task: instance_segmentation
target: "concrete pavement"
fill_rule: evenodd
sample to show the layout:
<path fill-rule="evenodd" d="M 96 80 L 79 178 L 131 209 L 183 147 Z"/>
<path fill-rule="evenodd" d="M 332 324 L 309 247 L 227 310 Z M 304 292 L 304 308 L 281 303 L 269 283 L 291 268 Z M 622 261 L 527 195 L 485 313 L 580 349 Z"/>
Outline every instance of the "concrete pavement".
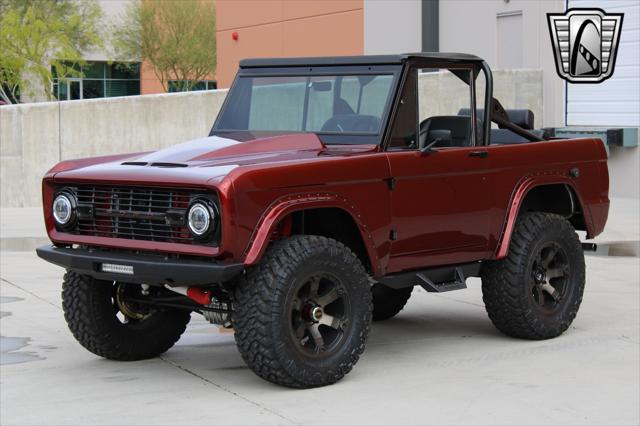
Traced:
<path fill-rule="evenodd" d="M 639 424 L 639 410 L 639 258 L 587 256 L 588 284 L 581 310 L 571 329 L 555 340 L 532 342 L 506 338 L 495 330 L 485 314 L 478 279 L 469 280 L 469 290 L 434 295 L 417 288 L 405 310 L 397 318 L 374 325 L 365 353 L 354 370 L 339 383 L 325 388 L 299 391 L 282 388 L 263 381 L 246 368 L 229 333 L 222 333 L 195 314 L 184 336 L 175 347 L 158 359 L 128 363 L 112 362 L 94 356 L 78 345 L 67 329 L 60 306 L 60 285 L 62 270 L 37 259 L 34 253 L 1 251 L 0 276 L 2 352 L 0 406 L 1 424 L 352 424 Z"/>
<path fill-rule="evenodd" d="M 63 270 L 38 259 L 30 248 L 46 240 L 39 209 L 0 209 L 0 318 L 0 424 L 14 424 L 286 424 L 640 424 L 640 266 L 637 253 L 631 257 L 639 239 L 638 200 L 614 199 L 607 231 L 598 239 L 601 255 L 587 255 L 587 285 L 583 304 L 575 322 L 563 336 L 549 341 L 521 341 L 505 337 L 495 330 L 485 314 L 478 278 L 468 280 L 468 290 L 433 295 L 417 288 L 405 310 L 392 320 L 374 325 L 364 356 L 350 374 L 333 386 L 303 391 L 286 389 L 264 382 L 245 367 L 230 333 L 222 333 L 195 313 L 189 327 L 176 346 L 158 359 L 129 363 L 111 362 L 92 355 L 75 342 L 64 321 L 59 297 Z"/>

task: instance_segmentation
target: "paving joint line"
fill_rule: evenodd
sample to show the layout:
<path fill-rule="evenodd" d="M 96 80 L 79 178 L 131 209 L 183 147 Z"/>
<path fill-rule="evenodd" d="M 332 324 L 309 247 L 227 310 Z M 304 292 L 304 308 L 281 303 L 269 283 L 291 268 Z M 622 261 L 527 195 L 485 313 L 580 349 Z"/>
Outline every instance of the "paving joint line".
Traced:
<path fill-rule="evenodd" d="M 174 362 L 161 356 L 159 358 L 166 363 L 205 382 L 214 386 L 223 391 L 241 399 L 284 420 L 293 425 L 298 425 L 300 424 L 275 411 L 264 406 L 259 403 L 237 393 L 198 374 L 193 371 Z"/>
<path fill-rule="evenodd" d="M 441 294 L 437 294 L 436 292 L 435 296 L 443 298 L 448 300 L 457 302 L 474 306 L 484 309 L 486 307 L 482 304 L 461 300 L 450 296 L 448 296 Z"/>
<path fill-rule="evenodd" d="M 16 284 L 5 279 L 0 277 L 0 281 L 8 284 L 44 302 L 58 309 L 58 310 L 62 310 L 63 309 L 59 306 L 43 298 L 35 293 L 32 292 Z"/>

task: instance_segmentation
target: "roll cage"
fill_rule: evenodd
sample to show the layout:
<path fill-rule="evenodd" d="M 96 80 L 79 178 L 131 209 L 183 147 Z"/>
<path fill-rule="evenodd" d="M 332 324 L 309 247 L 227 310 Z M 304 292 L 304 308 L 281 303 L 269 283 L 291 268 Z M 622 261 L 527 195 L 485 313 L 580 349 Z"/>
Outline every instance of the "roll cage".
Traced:
<path fill-rule="evenodd" d="M 491 122 L 496 123 L 500 129 L 507 129 L 530 141 L 542 141 L 539 136 L 513 123 L 498 100 L 493 97 L 493 77 L 489 65 L 481 58 L 474 55 L 455 53 L 427 52 L 397 55 L 384 55 L 296 58 L 265 58 L 247 59 L 240 61 L 240 69 L 229 92 L 234 94 L 234 88 L 242 77 L 286 76 L 359 75 L 382 73 L 394 75 L 393 92 L 385 108 L 379 134 L 371 135 L 352 133 L 345 135 L 319 131 L 315 132 L 324 143 L 333 144 L 375 143 L 384 148 L 388 148 L 402 95 L 408 82 L 409 73 L 414 69 L 447 69 L 469 86 L 471 99 L 470 111 L 472 131 L 471 141 L 472 145 L 488 145 L 491 140 Z M 484 74 L 485 86 L 483 111 L 480 115 L 476 109 L 476 81 L 480 73 Z M 249 140 L 278 132 L 245 131 L 247 132 L 234 132 L 233 137 L 239 140 Z M 219 128 L 221 113 L 211 129 L 210 135 L 229 135 L 229 130 Z M 225 111 L 231 96 L 227 96 L 220 111 Z M 481 138 L 478 132 L 479 115 L 481 119 L 482 127 Z M 340 95 L 337 89 L 334 93 L 334 105 Z"/>

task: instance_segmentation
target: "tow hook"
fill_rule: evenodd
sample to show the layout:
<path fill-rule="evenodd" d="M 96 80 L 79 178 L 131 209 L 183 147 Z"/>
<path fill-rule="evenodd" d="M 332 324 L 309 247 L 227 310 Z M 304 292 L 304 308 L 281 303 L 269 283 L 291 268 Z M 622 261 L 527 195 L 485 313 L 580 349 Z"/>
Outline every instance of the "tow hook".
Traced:
<path fill-rule="evenodd" d="M 593 251 L 593 252 L 597 251 L 597 244 L 593 243 L 581 243 L 584 252 L 585 251 Z"/>
<path fill-rule="evenodd" d="M 188 297 L 197 303 L 203 305 L 207 305 L 211 303 L 212 294 L 207 290 L 203 289 L 199 287 L 172 287 L 168 285 L 165 285 L 166 288 L 170 290 L 184 295 Z"/>

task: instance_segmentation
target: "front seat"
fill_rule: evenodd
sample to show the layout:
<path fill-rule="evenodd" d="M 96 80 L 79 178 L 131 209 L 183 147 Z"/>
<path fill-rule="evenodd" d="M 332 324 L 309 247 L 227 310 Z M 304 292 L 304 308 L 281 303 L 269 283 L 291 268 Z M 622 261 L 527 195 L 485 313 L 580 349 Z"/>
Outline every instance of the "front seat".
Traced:
<path fill-rule="evenodd" d="M 422 148 L 430 143 L 429 133 L 435 130 L 449 130 L 451 133 L 451 144 L 438 142 L 433 147 L 458 146 L 469 146 L 470 142 L 471 128 L 471 121 L 469 117 L 459 116 L 434 116 L 423 120 L 420 124 L 420 132 L 419 147 Z"/>

